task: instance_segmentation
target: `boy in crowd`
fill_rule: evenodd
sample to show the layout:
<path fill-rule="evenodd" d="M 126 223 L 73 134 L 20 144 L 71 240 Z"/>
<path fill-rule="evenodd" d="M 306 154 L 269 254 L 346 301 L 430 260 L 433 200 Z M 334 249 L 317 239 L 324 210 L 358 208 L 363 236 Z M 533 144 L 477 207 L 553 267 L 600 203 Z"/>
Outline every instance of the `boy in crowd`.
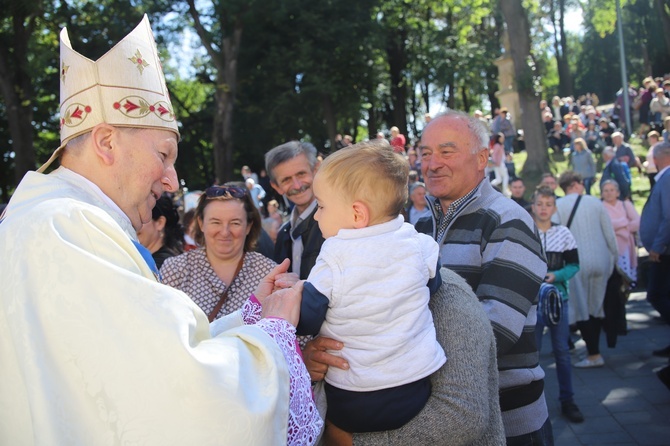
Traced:
<path fill-rule="evenodd" d="M 584 416 L 574 402 L 573 395 L 571 361 L 568 343 L 570 333 L 568 303 L 569 296 L 568 287 L 568 281 L 579 271 L 579 259 L 576 241 L 567 227 L 551 223 L 551 217 L 556 211 L 556 196 L 550 187 L 540 185 L 535 192 L 531 207 L 534 220 L 539 231 L 540 237 L 547 261 L 547 273 L 545 277 L 545 282 L 553 284 L 561 294 L 562 302 L 561 316 L 557 324 L 553 326 L 543 319 L 542 312 L 538 311 L 537 323 L 535 332 L 539 351 L 541 351 L 543 330 L 546 325 L 549 329 L 555 361 L 559 387 L 559 401 L 561 402 L 562 414 L 571 422 L 580 423 L 584 421 Z"/>

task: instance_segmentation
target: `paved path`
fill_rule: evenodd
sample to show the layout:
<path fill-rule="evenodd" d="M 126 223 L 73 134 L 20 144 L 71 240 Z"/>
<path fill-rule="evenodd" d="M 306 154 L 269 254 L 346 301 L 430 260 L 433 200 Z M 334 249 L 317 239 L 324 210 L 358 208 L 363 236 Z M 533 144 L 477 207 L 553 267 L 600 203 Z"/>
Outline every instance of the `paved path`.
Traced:
<path fill-rule="evenodd" d="M 549 334 L 545 332 L 540 360 L 547 376 L 545 389 L 554 433 L 556 446 L 599 445 L 670 445 L 670 390 L 663 385 L 654 372 L 668 364 L 668 359 L 651 356 L 651 351 L 670 345 L 670 327 L 663 322 L 645 299 L 646 293 L 631 293 L 627 307 L 628 335 L 619 338 L 615 349 L 608 349 L 602 334 L 600 349 L 606 363 L 605 367 L 590 369 L 573 369 L 573 383 L 576 402 L 585 416 L 585 422 L 578 424 L 571 423 L 561 416 L 555 367 Z M 573 357 L 573 363 L 586 356 L 585 343 L 579 339 Z"/>

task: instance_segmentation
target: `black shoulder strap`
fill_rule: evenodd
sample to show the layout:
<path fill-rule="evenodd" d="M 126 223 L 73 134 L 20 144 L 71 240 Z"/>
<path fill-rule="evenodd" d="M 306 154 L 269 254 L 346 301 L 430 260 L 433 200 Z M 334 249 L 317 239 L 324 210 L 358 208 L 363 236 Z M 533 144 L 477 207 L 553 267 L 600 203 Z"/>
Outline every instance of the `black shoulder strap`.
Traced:
<path fill-rule="evenodd" d="M 573 207 L 566 226 L 569 228 L 570 228 L 574 216 L 579 204 L 582 197 L 581 193 L 580 195 L 578 195 L 577 199 Z"/>

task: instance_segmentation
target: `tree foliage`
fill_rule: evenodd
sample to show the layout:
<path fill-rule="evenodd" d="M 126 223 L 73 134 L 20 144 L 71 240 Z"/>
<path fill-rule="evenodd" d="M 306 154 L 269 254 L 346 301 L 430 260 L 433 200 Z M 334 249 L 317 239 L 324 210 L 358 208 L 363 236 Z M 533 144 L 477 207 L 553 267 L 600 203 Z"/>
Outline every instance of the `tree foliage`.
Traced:
<path fill-rule="evenodd" d="M 233 180 L 244 163 L 257 172 L 264 166 L 263 154 L 272 147 L 291 139 L 310 140 L 326 154 L 332 149 L 336 133 L 352 135 L 355 140 L 370 138 L 396 124 L 411 139 L 420 136 L 424 113 L 448 107 L 471 112 L 478 107 L 486 112 L 498 106 L 496 60 L 502 53 L 503 8 L 513 2 L 526 14 L 530 50 L 514 61 L 522 65 L 517 77 L 524 112 L 531 116 L 535 101 L 558 94 L 594 92 L 606 103 L 620 87 L 618 45 L 612 32 L 616 23 L 615 0 L 501 0 L 501 4 L 491 0 L 361 0 L 356 2 L 288 0 L 209 0 L 62 0 L 54 2 L 2 0 L 3 11 L 0 21 L 0 138 L 3 145 L 0 158 L 0 189 L 3 201 L 26 170 L 33 169 L 58 146 L 58 31 L 66 25 L 77 50 L 96 60 L 135 26 L 146 11 L 151 17 L 182 135 L 177 168 L 189 188 L 202 188 L 216 181 Z M 646 76 L 670 72 L 670 0 L 628 0 L 622 2 L 628 70 L 634 84 Z M 538 121 L 522 117 L 527 147 L 538 151 L 539 158 L 529 154 L 529 165 L 543 170 L 543 142 L 532 141 Z M 582 34 L 565 30 L 565 9 L 583 7 L 584 24 Z M 511 18 L 507 25 L 517 26 L 521 17 Z"/>

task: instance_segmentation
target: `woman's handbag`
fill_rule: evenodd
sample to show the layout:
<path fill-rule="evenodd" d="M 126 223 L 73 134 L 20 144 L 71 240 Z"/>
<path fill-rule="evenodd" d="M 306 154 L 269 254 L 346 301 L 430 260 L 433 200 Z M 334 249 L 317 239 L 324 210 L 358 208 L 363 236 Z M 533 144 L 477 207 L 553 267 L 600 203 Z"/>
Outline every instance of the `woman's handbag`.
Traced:
<path fill-rule="evenodd" d="M 562 313 L 562 298 L 558 289 L 552 284 L 545 282 L 541 284 L 538 296 L 538 311 L 546 326 L 556 326 L 560 322 Z"/>

